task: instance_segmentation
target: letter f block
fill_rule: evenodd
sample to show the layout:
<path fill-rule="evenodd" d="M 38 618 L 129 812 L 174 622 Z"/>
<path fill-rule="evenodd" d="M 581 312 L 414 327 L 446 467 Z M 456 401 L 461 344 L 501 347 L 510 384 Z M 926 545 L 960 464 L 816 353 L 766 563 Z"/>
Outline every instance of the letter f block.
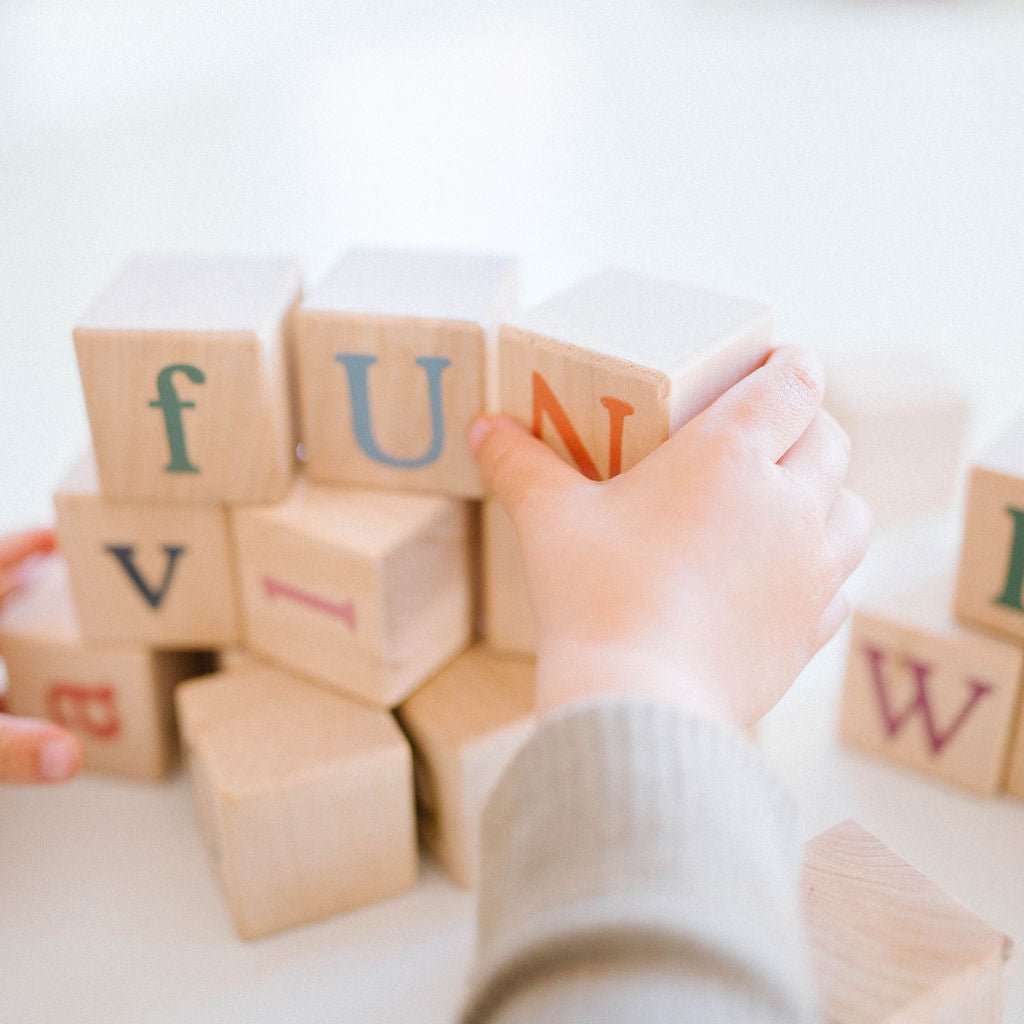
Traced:
<path fill-rule="evenodd" d="M 301 294 L 298 266 L 286 260 L 266 258 L 181 256 L 162 257 L 140 256 L 129 261 L 75 326 L 74 338 L 103 494 L 115 500 L 192 503 L 252 503 L 279 500 L 286 492 L 293 474 L 295 443 L 288 377 L 291 313 Z"/>

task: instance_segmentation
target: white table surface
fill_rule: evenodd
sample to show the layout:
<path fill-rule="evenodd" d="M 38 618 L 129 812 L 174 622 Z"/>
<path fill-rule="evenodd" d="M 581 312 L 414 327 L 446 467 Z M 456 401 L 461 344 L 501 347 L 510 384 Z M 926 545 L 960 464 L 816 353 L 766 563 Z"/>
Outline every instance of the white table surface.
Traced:
<path fill-rule="evenodd" d="M 134 249 L 282 250 L 302 256 L 313 280 L 348 243 L 461 246 L 516 252 L 524 259 L 527 301 L 611 262 L 762 299 L 777 309 L 778 337 L 837 351 L 926 345 L 973 399 L 975 445 L 1024 405 L 1024 5 L 1015 2 L 875 3 L 805 0 L 650 3 L 312 3 L 308 4 L 24 2 L 0 4 L 0 530 L 51 518 L 49 495 L 63 467 L 87 440 L 69 326 L 120 261 Z M 60 790 L 0 789 L 0 1022 L 448 1021 L 457 1003 L 472 941 L 472 901 L 428 865 L 415 892 L 379 905 L 247 945 L 234 938 L 194 825 L 184 778 L 153 786 L 87 776 Z M 975 797 L 841 750 L 833 737 L 846 633 L 817 659 L 762 728 L 763 745 L 800 800 L 807 836 L 852 815 L 998 927 L 1024 941 L 1024 803 Z M 957 542 L 958 510 L 882 532 L 852 591 L 868 595 L 902 587 Z M 1014 963 L 1007 1021 L 1024 1021 L 1024 956 Z"/>

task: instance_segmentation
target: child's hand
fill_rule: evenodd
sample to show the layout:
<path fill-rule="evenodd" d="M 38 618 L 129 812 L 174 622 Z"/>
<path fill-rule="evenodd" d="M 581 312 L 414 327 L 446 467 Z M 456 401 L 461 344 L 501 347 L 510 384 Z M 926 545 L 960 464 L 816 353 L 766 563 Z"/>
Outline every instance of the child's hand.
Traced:
<path fill-rule="evenodd" d="M 72 733 L 51 722 L 15 717 L 0 713 L 0 782 L 56 782 L 69 778 L 79 770 L 82 762 L 81 744 Z M 55 545 L 51 530 L 35 530 L 0 538 L 0 604 L 19 584 L 23 564 L 32 556 L 51 552 Z"/>
<path fill-rule="evenodd" d="M 779 348 L 766 362 L 631 470 L 605 483 L 587 480 L 509 417 L 477 419 L 469 434 L 485 479 L 509 512 L 519 532 L 538 637 L 538 709 L 543 712 L 573 699 L 610 692 L 657 695 L 742 725 L 756 721 L 779 700 L 814 653 L 835 634 L 848 612 L 839 588 L 864 556 L 871 516 L 864 502 L 842 487 L 848 466 L 849 440 L 839 425 L 819 408 L 824 391 L 819 363 L 801 349 Z"/>

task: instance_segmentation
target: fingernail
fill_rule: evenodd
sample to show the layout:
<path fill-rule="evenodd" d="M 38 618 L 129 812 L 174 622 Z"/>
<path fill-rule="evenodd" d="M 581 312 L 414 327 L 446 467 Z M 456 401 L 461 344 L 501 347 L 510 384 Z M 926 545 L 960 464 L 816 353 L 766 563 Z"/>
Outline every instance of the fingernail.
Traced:
<path fill-rule="evenodd" d="M 75 751 L 70 743 L 62 739 L 51 739 L 45 743 L 41 751 L 40 764 L 41 775 L 45 781 L 55 782 L 66 779 L 73 771 L 76 759 Z"/>
<path fill-rule="evenodd" d="M 471 424 L 467 435 L 467 439 L 471 452 L 475 453 L 484 440 L 493 430 L 495 425 L 492 419 L 487 416 L 480 416 Z"/>

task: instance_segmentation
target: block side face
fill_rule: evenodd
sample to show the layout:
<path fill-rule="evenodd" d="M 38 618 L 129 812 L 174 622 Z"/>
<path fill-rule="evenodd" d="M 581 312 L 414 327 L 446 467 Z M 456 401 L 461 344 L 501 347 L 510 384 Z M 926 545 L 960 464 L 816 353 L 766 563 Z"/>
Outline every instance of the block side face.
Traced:
<path fill-rule="evenodd" d="M 497 500 L 492 498 L 485 501 L 482 526 L 484 629 L 488 644 L 495 650 L 511 654 L 532 656 L 536 650 L 536 636 L 518 538 L 514 526 L 504 509 Z"/>
<path fill-rule="evenodd" d="M 1007 792 L 1013 796 L 1024 799 L 1024 701 L 1022 701 L 1014 728 L 1014 736 L 1011 746 L 1011 752 L 1007 768 L 1006 785 Z"/>
<path fill-rule="evenodd" d="M 1023 653 L 1012 646 L 964 632 L 948 637 L 860 613 L 854 619 L 841 710 L 840 734 L 845 743 L 984 794 L 999 789 L 1006 751 L 1019 696 Z"/>
<path fill-rule="evenodd" d="M 280 408 L 286 397 L 255 334 L 159 331 L 133 332 L 77 328 L 75 344 L 103 494 L 119 500 L 185 502 L 255 502 L 280 500 L 290 483 L 294 458 L 288 410 Z"/>
<path fill-rule="evenodd" d="M 606 479 L 632 467 L 669 436 L 669 378 L 664 374 L 603 357 L 549 337 L 503 325 L 499 340 L 499 379 L 501 411 L 532 427 L 539 419 L 539 436 L 565 460 L 593 478 Z"/>
<path fill-rule="evenodd" d="M 313 480 L 481 497 L 484 485 L 464 439 L 470 422 L 485 409 L 485 336 L 480 325 L 438 320 L 301 312 L 298 355 L 307 468 Z"/>
<path fill-rule="evenodd" d="M 1024 493 L 1024 478 L 1014 478 L 995 473 L 981 467 L 974 467 L 969 480 L 963 541 L 956 595 L 956 614 L 965 622 L 1001 633 L 1018 640 L 1024 639 L 1024 602 L 1021 598 L 1020 575 L 1020 553 L 1024 544 Z"/>

